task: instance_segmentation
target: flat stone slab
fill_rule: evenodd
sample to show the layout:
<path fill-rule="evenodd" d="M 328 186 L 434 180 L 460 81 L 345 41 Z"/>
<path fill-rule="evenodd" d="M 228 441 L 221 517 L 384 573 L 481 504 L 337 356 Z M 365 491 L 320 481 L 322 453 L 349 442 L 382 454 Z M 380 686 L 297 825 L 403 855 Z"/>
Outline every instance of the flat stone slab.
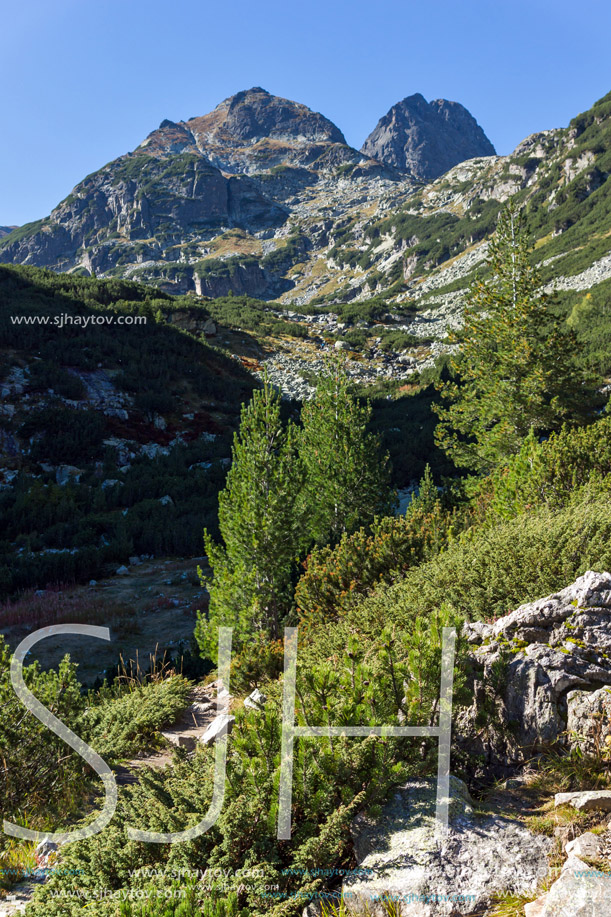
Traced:
<path fill-rule="evenodd" d="M 186 735 L 177 730 L 162 730 L 161 735 L 172 745 L 176 747 L 183 747 L 189 750 L 193 750 L 196 745 L 196 738 L 191 735 Z"/>
<path fill-rule="evenodd" d="M 401 917 L 450 917 L 481 914 L 496 893 L 533 894 L 549 871 L 548 856 L 554 844 L 550 838 L 534 835 L 516 821 L 496 815 L 481 815 L 476 812 L 464 782 L 451 777 L 451 786 L 448 829 L 445 833 L 435 818 L 436 781 L 411 781 L 397 789 L 379 817 L 358 816 L 353 823 L 352 832 L 358 868 L 342 885 L 348 912 L 355 917 L 381 917 L 386 914 L 384 901 L 393 901 L 400 909 Z"/>
<path fill-rule="evenodd" d="M 601 790 L 599 791 L 593 791 L 562 793 L 555 794 L 554 801 L 556 807 L 563 805 L 568 805 L 580 811 L 611 811 L 611 790 Z"/>

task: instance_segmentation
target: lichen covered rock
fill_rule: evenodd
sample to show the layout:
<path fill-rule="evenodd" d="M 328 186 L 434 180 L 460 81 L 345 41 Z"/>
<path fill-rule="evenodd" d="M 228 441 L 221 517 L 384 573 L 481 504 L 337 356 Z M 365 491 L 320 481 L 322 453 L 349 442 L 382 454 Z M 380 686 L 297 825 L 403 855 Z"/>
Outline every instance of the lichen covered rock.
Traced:
<path fill-rule="evenodd" d="M 548 872 L 547 856 L 553 844 L 549 838 L 534 836 L 516 821 L 497 815 L 481 815 L 475 810 L 465 783 L 452 777 L 448 832 L 444 832 L 435 818 L 436 785 L 434 781 L 411 781 L 395 790 L 393 797 L 378 817 L 357 816 L 353 824 L 352 831 L 358 870 L 344 882 L 343 893 L 346 904 L 357 915 L 384 915 L 384 901 L 395 901 L 403 917 L 447 917 L 480 913 L 495 893 L 508 891 L 523 895 L 534 892 L 538 883 Z"/>

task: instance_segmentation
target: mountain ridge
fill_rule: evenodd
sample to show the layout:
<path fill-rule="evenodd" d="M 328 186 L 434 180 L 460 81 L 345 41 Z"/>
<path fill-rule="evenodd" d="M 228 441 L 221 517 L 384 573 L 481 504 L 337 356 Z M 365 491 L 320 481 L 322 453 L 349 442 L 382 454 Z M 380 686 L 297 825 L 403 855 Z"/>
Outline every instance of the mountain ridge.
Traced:
<path fill-rule="evenodd" d="M 435 305 L 443 320 L 444 310 L 460 303 L 460 290 L 484 255 L 482 244 L 491 236 L 501 204 L 512 197 L 527 209 L 541 262 L 557 258 L 544 272 L 546 281 L 592 268 L 609 252 L 606 240 L 608 184 L 609 104 L 606 96 L 566 127 L 538 132 L 523 140 L 509 156 L 483 156 L 461 162 L 432 182 L 423 182 L 339 142 L 333 123 L 310 111 L 314 127 L 290 143 L 277 137 L 295 128 L 294 114 L 304 108 L 256 88 L 222 101 L 209 115 L 183 122 L 165 121 L 137 148 L 87 177 L 46 219 L 18 229 L 0 240 L 0 260 L 108 277 L 121 277 L 151 283 L 168 292 L 218 296 L 244 293 L 295 308 L 381 297 L 390 304 L 411 301 L 425 309 Z M 248 111 L 225 146 L 225 166 L 243 172 L 227 171 L 212 163 L 219 137 L 226 129 L 226 116 L 232 105 L 237 113 L 246 100 L 250 109 L 262 106 L 276 126 L 276 137 L 261 136 L 272 128 L 268 124 L 254 133 Z M 583 217 L 590 237 L 583 245 L 579 228 Z M 578 236 L 572 255 L 565 241 Z M 449 283 L 457 289 L 439 294 Z M 321 130 L 331 139 L 319 140 Z"/>

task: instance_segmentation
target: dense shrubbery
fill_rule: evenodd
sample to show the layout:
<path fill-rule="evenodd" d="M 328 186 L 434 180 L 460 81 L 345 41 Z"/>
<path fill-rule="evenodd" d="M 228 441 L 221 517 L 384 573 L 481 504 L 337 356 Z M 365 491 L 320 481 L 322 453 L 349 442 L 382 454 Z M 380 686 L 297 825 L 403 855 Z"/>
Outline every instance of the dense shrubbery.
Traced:
<path fill-rule="evenodd" d="M 5 818 L 32 820 L 48 812 L 51 818 L 59 812 L 74 812 L 80 800 L 79 794 L 87 767 L 81 759 L 66 753 L 66 746 L 24 708 L 14 692 L 9 678 L 10 654 L 0 635 L 0 708 L 2 712 L 2 727 L 0 732 L 0 807 Z M 24 668 L 24 678 L 27 686 L 43 704 L 62 720 L 73 724 L 83 712 L 85 704 L 76 675 L 76 666 L 66 658 L 60 665 L 58 671 L 42 672 L 36 664 Z"/>
<path fill-rule="evenodd" d="M 435 762 L 435 742 L 425 741 L 423 760 L 421 744 L 409 739 L 345 738 L 297 741 L 294 763 L 291 843 L 276 840 L 277 772 L 280 751 L 282 698 L 279 684 L 267 684 L 268 703 L 264 712 L 239 711 L 229 744 L 225 802 L 219 820 L 207 833 L 186 845 L 142 845 L 126 840 L 125 825 L 154 830 L 181 830 L 199 820 L 210 804 L 214 752 L 203 748 L 192 761 L 177 763 L 171 772 L 152 772 L 119 801 L 118 814 L 103 835 L 65 849 L 63 867 L 78 871 L 78 885 L 91 891 L 101 887 L 150 890 L 169 884 L 173 869 L 210 869 L 210 884 L 219 888 L 219 897 L 229 897 L 227 889 L 238 892 L 239 905 L 254 915 L 285 915 L 299 913 L 308 897 L 324 884 L 314 873 L 323 862 L 326 870 L 349 862 L 349 822 L 358 809 L 381 802 L 390 786 L 411 774 L 423 773 Z M 455 620 L 441 611 L 433 623 L 414 620 L 404 629 L 384 629 L 368 645 L 352 640 L 330 665 L 327 652 L 304 647 L 299 656 L 297 717 L 298 723 L 393 724 L 401 713 L 420 723 L 429 723 L 439 688 L 440 666 L 440 627 Z M 71 886 L 70 878 L 52 877 L 35 912 L 50 917 L 77 914 L 75 899 L 53 897 L 53 892 Z M 111 902 L 91 902 L 91 914 L 113 914 Z M 146 869 L 159 869 L 160 879 L 147 878 Z M 402 685 L 406 679 L 412 687 L 404 701 Z M 214 868 L 226 870 L 226 878 L 213 877 Z M 202 887 L 201 897 L 211 895 Z M 140 877 L 129 873 L 141 869 Z"/>
<path fill-rule="evenodd" d="M 0 510 L 4 528 L 0 542 L 0 593 L 7 594 L 34 585 L 79 582 L 98 576 L 107 563 L 124 563 L 131 554 L 198 555 L 202 551 L 201 528 L 203 523 L 213 532 L 217 531 L 217 495 L 225 480 L 226 467 L 215 459 L 230 448 L 226 440 L 220 439 L 212 443 L 201 441 L 175 447 L 168 455 L 150 459 L 141 456 L 127 471 L 119 473 L 112 464 L 105 472 L 118 482 L 115 486 L 103 488 L 100 476 L 86 471 L 79 481 L 60 486 L 51 478 L 38 480 L 22 473 L 12 489 L 0 492 Z M 211 468 L 190 467 L 205 459 L 211 462 Z M 166 506 L 159 501 L 169 495 L 174 503 Z M 14 545 L 22 551 L 15 556 Z"/>
<path fill-rule="evenodd" d="M 611 374 L 611 325 L 609 304 L 611 300 L 611 278 L 593 287 L 587 292 L 580 291 L 564 292 L 557 295 L 559 306 L 566 312 L 568 325 L 574 329 L 583 345 L 584 357 L 597 373 L 607 376 Z"/>
<path fill-rule="evenodd" d="M 551 279 L 560 267 L 563 273 L 577 273 L 608 252 L 608 233 L 611 228 L 611 185 L 609 178 L 611 171 L 611 92 L 601 99 L 589 110 L 573 119 L 567 130 L 574 135 L 568 158 L 574 163 L 586 155 L 595 156 L 596 161 L 579 172 L 570 182 L 566 182 L 561 163 L 555 163 L 545 177 L 538 179 L 539 189 L 530 197 L 527 208 L 529 229 L 541 237 L 553 232 L 540 253 L 546 259 L 561 253 L 566 253 L 562 260 L 547 268 L 548 276 L 544 275 L 544 279 Z M 554 192 L 554 208 L 548 206 L 550 192 Z"/>
<path fill-rule="evenodd" d="M 520 451 L 509 463 L 481 482 L 477 489 L 473 508 L 477 517 L 489 524 L 519 515 L 538 505 L 545 505 L 551 508 L 561 508 L 574 499 L 575 492 L 589 482 L 599 483 L 601 488 L 611 472 L 611 417 L 605 416 L 595 424 L 581 429 L 565 428 L 540 444 L 532 433 L 525 441 Z"/>
<path fill-rule="evenodd" d="M 410 213 L 414 208 L 414 202 L 410 200 L 403 211 L 372 225 L 368 231 L 373 247 L 379 243 L 379 238 L 396 228 L 396 239 L 405 240 L 409 243 L 409 253 L 419 257 L 418 273 L 433 265 L 438 265 L 464 250 L 469 245 L 486 238 L 494 229 L 500 208 L 499 201 L 491 199 L 473 208 L 468 218 L 461 219 L 453 213 L 442 212 L 427 216 Z M 393 268 L 389 278 L 395 280 L 401 277 L 402 266 L 400 260 Z"/>
<path fill-rule="evenodd" d="M 105 434 L 105 421 L 101 414 L 92 410 L 81 410 L 67 407 L 60 403 L 56 404 L 50 403 L 43 408 L 31 412 L 19 431 L 21 439 L 35 438 L 29 454 L 34 461 L 56 464 L 66 463 L 72 464 L 88 462 L 96 457 Z"/>
<path fill-rule="evenodd" d="M 96 692 L 90 692 L 89 705 L 81 718 L 82 734 L 97 752 L 111 765 L 131 756 L 151 742 L 158 729 L 164 724 L 173 722 L 187 704 L 189 682 L 179 675 L 168 678 L 155 678 L 145 683 L 129 683 L 127 688 L 116 682 L 111 687 L 104 685 Z"/>
<path fill-rule="evenodd" d="M 302 620 L 310 626 L 333 620 L 360 595 L 368 593 L 374 586 L 402 575 L 407 570 L 440 551 L 446 542 L 451 522 L 451 516 L 437 499 L 432 505 L 420 505 L 417 498 L 404 516 L 377 518 L 369 532 L 363 528 L 353 534 L 345 534 L 336 548 L 326 547 L 314 551 L 304 564 L 305 572 L 297 585 L 296 600 L 302 614 Z"/>
<path fill-rule="evenodd" d="M 0 636 L 0 707 L 2 711 L 2 726 L 0 733 L 0 817 L 39 831 L 59 830 L 81 818 L 90 805 L 91 794 L 98 780 L 84 760 L 67 749 L 66 745 L 27 711 L 14 693 L 9 676 L 11 655 Z M 52 713 L 87 742 L 110 763 L 115 763 L 147 747 L 160 727 L 167 722 L 171 722 L 187 704 L 188 682 L 180 676 L 154 677 L 145 682 L 125 684 L 118 682 L 85 696 L 76 676 L 77 666 L 66 657 L 56 671 L 42 672 L 37 663 L 23 668 L 26 686 Z M 19 878 L 19 872 L 29 856 L 27 843 L 11 841 L 4 833 L 0 838 L 0 863 L 12 863 L 10 874 L 0 873 L 0 888 Z M 3 856 L 7 847 L 11 847 L 11 857 Z"/>
<path fill-rule="evenodd" d="M 307 337 L 307 331 L 295 323 L 286 321 L 273 315 L 266 304 L 261 301 L 245 296 L 219 297 L 206 304 L 206 308 L 215 320 L 221 324 L 231 328 L 255 332 L 259 334 L 288 335 L 294 337 Z"/>
<path fill-rule="evenodd" d="M 191 386 L 200 394 L 226 402 L 238 403 L 252 388 L 252 380 L 240 366 L 203 342 L 159 320 L 163 312 L 180 308 L 181 302 L 150 287 L 125 281 L 82 278 L 41 269 L 1 265 L 0 271 L 0 336 L 4 345 L 27 354 L 39 353 L 43 360 L 82 371 L 94 371 L 100 363 L 106 369 L 120 370 L 114 382 L 132 393 L 171 393 L 187 377 Z M 63 315 L 71 317 L 126 316 L 146 318 L 146 324 L 131 324 L 119 333 L 114 325 L 90 323 L 85 330 L 79 325 L 64 322 L 62 329 L 53 324 L 55 318 Z M 12 324 L 10 315 L 28 317 L 47 316 L 48 324 Z"/>
<path fill-rule="evenodd" d="M 611 562 L 611 507 L 607 492 L 585 489 L 565 509 L 554 511 L 545 507 L 482 531 L 475 530 L 455 541 L 438 556 L 408 571 L 398 584 L 376 591 L 369 605 L 356 606 L 354 613 L 361 620 L 367 620 L 374 607 L 388 619 L 401 621 L 404 617 L 419 613 L 429 615 L 444 602 L 469 619 L 487 619 L 506 614 L 521 603 L 557 590 L 560 584 L 568 584 L 588 569 L 609 569 Z"/>
<path fill-rule="evenodd" d="M 467 617 L 482 618 L 503 614 L 521 602 L 550 591 L 589 569 L 609 569 L 611 553 L 607 543 L 611 528 L 611 507 L 608 501 L 611 477 L 610 419 L 606 417 L 584 429 L 565 429 L 541 443 L 529 436 L 519 454 L 492 476 L 468 483 L 473 498 L 450 512 L 439 502 L 421 508 L 417 498 L 404 517 L 380 519 L 370 535 L 363 531 L 345 537 L 335 549 L 326 548 L 311 554 L 296 593 L 305 624 L 333 620 L 360 606 L 357 599 L 396 579 L 401 580 L 390 591 L 380 590 L 381 604 L 386 600 L 389 609 L 397 607 L 397 596 L 406 596 L 405 607 L 429 613 L 446 601 Z"/>

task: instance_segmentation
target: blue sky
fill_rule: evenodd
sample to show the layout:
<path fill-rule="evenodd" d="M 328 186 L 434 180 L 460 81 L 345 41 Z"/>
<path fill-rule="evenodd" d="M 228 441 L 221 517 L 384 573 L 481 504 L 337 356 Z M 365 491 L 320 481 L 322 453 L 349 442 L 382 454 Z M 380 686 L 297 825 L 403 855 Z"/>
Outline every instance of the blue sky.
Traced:
<path fill-rule="evenodd" d="M 258 84 L 273 93 L 300 101 L 325 114 L 342 129 L 349 143 L 357 147 L 394 102 L 418 91 L 428 99 L 443 97 L 463 103 L 478 120 L 500 153 L 506 153 L 532 131 L 563 125 L 611 89 L 609 58 L 611 7 L 607 0 L 514 0 L 509 4 L 490 0 L 428 0 L 310 0 L 300 3 L 289 0 L 250 0 L 20 0 L 3 6 L 0 42 L 2 141 L 0 145 L 0 225 L 20 224 L 46 215 L 85 175 L 134 147 L 165 118 L 180 120 L 205 113 L 232 93 Z"/>

